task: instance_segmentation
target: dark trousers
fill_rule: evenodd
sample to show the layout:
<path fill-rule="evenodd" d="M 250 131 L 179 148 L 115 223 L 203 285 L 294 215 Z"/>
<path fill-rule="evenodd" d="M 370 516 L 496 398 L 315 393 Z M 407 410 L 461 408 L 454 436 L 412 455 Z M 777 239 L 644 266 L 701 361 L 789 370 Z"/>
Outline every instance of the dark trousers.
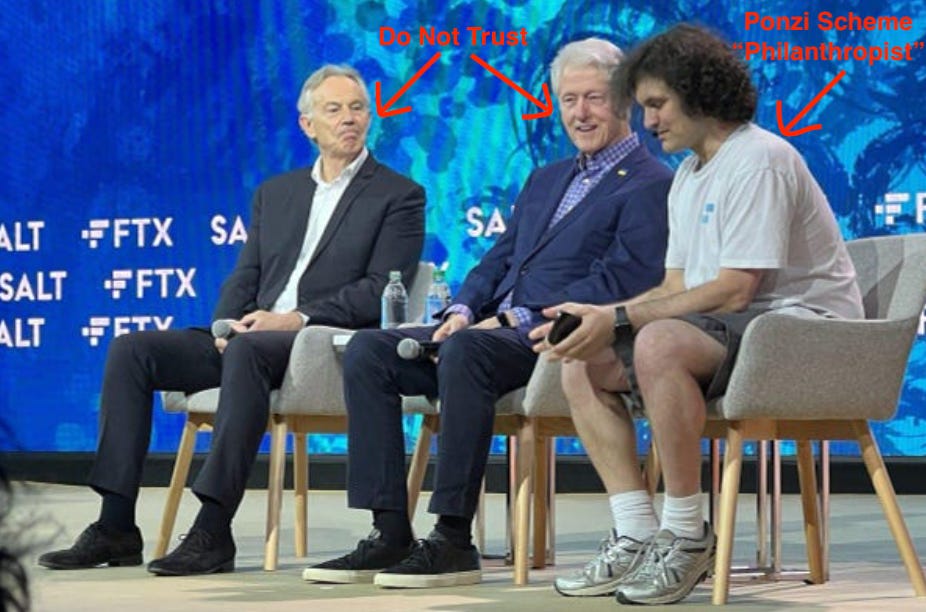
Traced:
<path fill-rule="evenodd" d="M 434 488 L 429 507 L 430 513 L 471 518 L 475 512 L 492 436 L 495 402 L 502 395 L 527 383 L 537 357 L 513 328 L 486 330 L 465 329 L 455 333 L 441 345 L 438 365 L 430 361 L 408 361 L 397 357 L 396 346 L 403 338 L 430 339 L 433 326 L 393 330 L 362 330 L 353 335 L 344 355 L 344 387 L 349 419 L 348 504 L 356 508 L 406 511 L 405 455 L 400 395 L 423 395 L 440 398 L 440 430 Z"/>
<path fill-rule="evenodd" d="M 242 498 L 246 482 L 267 424 L 270 391 L 281 384 L 297 331 L 251 332 L 234 337 L 221 355 L 215 348 L 213 339 L 206 329 L 185 329 L 137 332 L 118 337 L 111 342 L 104 371 L 100 411 L 100 440 L 89 483 L 97 492 L 114 492 L 132 499 L 137 497 L 143 465 L 150 441 L 154 390 L 168 390 L 192 393 L 217 386 L 221 387 L 210 452 L 193 486 L 195 494 L 216 500 L 233 514 Z"/>

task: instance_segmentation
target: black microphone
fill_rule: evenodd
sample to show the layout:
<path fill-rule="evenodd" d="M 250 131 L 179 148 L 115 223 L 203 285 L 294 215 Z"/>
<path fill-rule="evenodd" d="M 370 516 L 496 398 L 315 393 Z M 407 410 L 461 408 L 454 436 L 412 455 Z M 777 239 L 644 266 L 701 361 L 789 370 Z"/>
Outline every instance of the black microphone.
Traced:
<path fill-rule="evenodd" d="M 238 332 L 233 328 L 232 324 L 238 322 L 233 319 L 218 319 L 211 324 L 211 332 L 214 338 L 222 338 L 228 340 L 232 339 Z"/>
<path fill-rule="evenodd" d="M 417 360 L 427 360 L 437 355 L 441 342 L 426 341 L 420 342 L 412 338 L 405 338 L 398 343 L 396 351 L 399 357 L 403 359 L 412 361 Z"/>

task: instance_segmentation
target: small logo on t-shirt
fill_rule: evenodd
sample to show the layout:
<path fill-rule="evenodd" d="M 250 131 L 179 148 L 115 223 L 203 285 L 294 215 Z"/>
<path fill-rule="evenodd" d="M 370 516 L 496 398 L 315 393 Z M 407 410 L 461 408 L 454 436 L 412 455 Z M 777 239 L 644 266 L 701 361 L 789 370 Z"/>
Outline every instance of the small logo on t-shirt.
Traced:
<path fill-rule="evenodd" d="M 705 224 L 709 223 L 710 219 L 716 208 L 715 203 L 706 203 L 703 208 L 702 214 L 700 220 L 701 224 Z"/>

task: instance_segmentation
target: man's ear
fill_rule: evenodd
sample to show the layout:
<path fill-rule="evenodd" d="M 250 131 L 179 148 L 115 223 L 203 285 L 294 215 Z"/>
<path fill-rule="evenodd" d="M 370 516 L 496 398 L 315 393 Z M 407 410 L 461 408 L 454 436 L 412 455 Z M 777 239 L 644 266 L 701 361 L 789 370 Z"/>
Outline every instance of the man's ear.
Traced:
<path fill-rule="evenodd" d="M 315 131 L 313 123 L 311 119 L 306 115 L 299 115 L 299 125 L 305 135 L 309 138 L 314 141 L 315 139 Z"/>

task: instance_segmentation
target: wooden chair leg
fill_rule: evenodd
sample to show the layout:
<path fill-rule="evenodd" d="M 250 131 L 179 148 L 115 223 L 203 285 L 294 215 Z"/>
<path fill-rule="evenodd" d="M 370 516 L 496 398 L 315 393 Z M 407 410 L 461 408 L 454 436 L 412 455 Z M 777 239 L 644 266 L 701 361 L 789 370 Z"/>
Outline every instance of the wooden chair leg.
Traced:
<path fill-rule="evenodd" d="M 308 475 L 307 433 L 294 433 L 293 468 L 294 480 L 295 514 L 295 546 L 296 556 L 300 558 L 306 557 L 307 553 L 307 499 Z"/>
<path fill-rule="evenodd" d="M 485 553 L 485 497 L 486 491 L 485 476 L 481 482 L 477 507 L 476 514 L 474 518 L 474 526 L 476 545 L 480 553 Z"/>
<path fill-rule="evenodd" d="M 187 419 L 184 425 L 166 500 L 159 531 L 159 536 L 154 555 L 156 559 L 166 555 L 174 526 L 179 505 L 189 473 L 197 432 L 200 426 L 187 415 Z"/>
<path fill-rule="evenodd" d="M 535 454 L 535 428 L 533 422 L 528 419 L 524 419 L 517 435 L 518 445 L 516 458 L 517 470 L 517 482 L 515 506 L 516 510 L 514 524 L 515 543 L 514 550 L 514 583 L 519 586 L 526 585 L 528 581 L 528 542 L 530 526 L 530 500 L 533 461 Z"/>
<path fill-rule="evenodd" d="M 547 518 L 545 526 L 538 526 L 538 528 L 545 528 L 547 536 L 546 545 L 547 552 L 546 561 L 547 565 L 556 565 L 556 541 L 555 520 L 556 498 L 556 442 L 555 437 L 549 439 L 548 455 L 547 460 L 548 462 L 546 484 Z"/>
<path fill-rule="evenodd" d="M 532 568 L 537 569 L 543 569 L 546 565 L 546 530 L 547 522 L 548 470 L 548 453 L 551 440 L 548 436 L 535 440 L 533 460 L 533 537 L 533 559 Z"/>
<path fill-rule="evenodd" d="M 656 447 L 655 442 L 651 442 L 650 448 L 644 464 L 644 478 L 647 490 L 651 497 L 655 495 L 659 485 L 661 477 L 661 466 L 658 451 Z"/>
<path fill-rule="evenodd" d="M 824 580 L 823 570 L 822 539 L 816 492 L 816 476 L 811 442 L 807 440 L 798 440 L 797 447 L 799 483 L 800 486 L 809 571 L 809 581 L 814 584 L 822 584 Z"/>
<path fill-rule="evenodd" d="M 439 417 L 435 415 L 425 415 L 422 420 L 419 434 L 411 460 L 407 481 L 408 514 L 410 522 L 413 522 L 416 509 L 428 463 L 432 436 L 436 433 L 439 426 Z"/>
<path fill-rule="evenodd" d="M 270 462 L 268 480 L 268 501 L 264 564 L 264 570 L 269 571 L 277 570 L 279 549 L 279 531 L 283 484 L 285 473 L 285 446 L 287 430 L 287 424 L 285 418 L 279 415 L 272 415 L 271 420 L 271 435 Z"/>
<path fill-rule="evenodd" d="M 917 597 L 926 597 L 926 579 L 898 504 L 893 486 L 884 464 L 876 442 L 872 435 L 867 421 L 859 420 L 852 423 L 853 430 L 860 446 L 861 453 L 875 490 L 881 503 L 890 529 Z"/>
<path fill-rule="evenodd" d="M 735 528 L 736 507 L 740 483 L 743 441 L 740 422 L 731 421 L 728 426 L 726 448 L 720 498 L 719 519 L 716 526 L 717 544 L 712 601 L 714 605 L 722 605 L 726 603 L 728 594 L 732 555 L 733 536 Z"/>

